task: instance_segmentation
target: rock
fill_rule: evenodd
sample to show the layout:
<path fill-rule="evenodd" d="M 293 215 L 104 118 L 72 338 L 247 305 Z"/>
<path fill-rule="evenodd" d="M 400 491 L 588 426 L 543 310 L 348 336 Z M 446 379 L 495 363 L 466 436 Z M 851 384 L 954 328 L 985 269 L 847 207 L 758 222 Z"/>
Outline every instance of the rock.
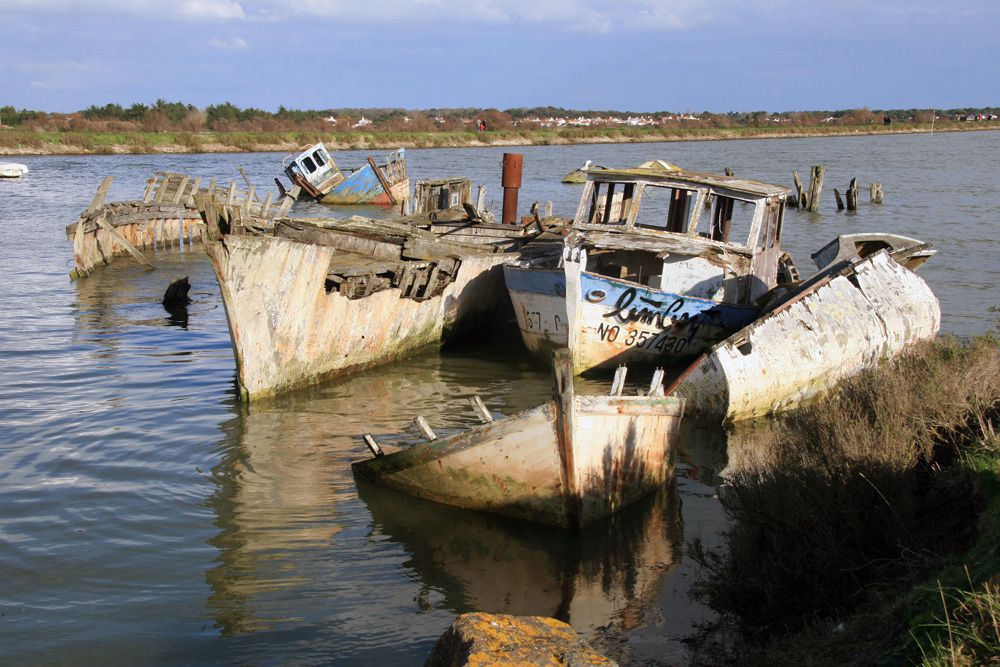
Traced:
<path fill-rule="evenodd" d="M 484 667 L 516 665 L 545 665 L 575 667 L 618 667 L 614 661 L 596 652 L 567 624 L 552 618 L 536 616 L 515 616 L 478 612 L 460 615 L 434 646 L 424 667 L 454 667 L 467 666 Z"/>

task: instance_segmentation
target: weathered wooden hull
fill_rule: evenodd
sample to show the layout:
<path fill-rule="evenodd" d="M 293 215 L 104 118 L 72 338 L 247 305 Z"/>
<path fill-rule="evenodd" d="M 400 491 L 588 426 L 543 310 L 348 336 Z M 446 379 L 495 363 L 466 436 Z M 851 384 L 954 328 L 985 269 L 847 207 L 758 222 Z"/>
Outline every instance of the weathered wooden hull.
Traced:
<path fill-rule="evenodd" d="M 334 247 L 276 237 L 229 235 L 205 245 L 219 281 L 231 333 L 242 396 L 247 399 L 266 396 L 342 373 L 382 363 L 408 355 L 420 348 L 439 345 L 450 335 L 492 315 L 506 303 L 500 266 L 515 256 L 504 253 L 464 256 L 454 279 L 438 295 L 427 298 L 402 298 L 400 288 L 388 288 L 354 300 L 326 288 L 327 273 Z"/>
<path fill-rule="evenodd" d="M 579 264 L 567 261 L 564 268 L 540 268 L 511 265 L 505 268 L 505 278 L 525 345 L 534 353 L 544 355 L 556 347 L 568 346 L 573 356 L 574 370 L 578 373 L 594 368 L 607 368 L 622 364 L 669 365 L 698 355 L 754 319 L 759 311 L 755 308 L 722 304 L 706 299 L 675 294 L 624 280 L 618 280 L 579 270 Z"/>
<path fill-rule="evenodd" d="M 672 475 L 676 437 L 684 407 L 684 399 L 671 396 L 575 396 L 571 389 L 562 398 L 450 438 L 430 441 L 396 452 L 353 464 L 355 474 L 400 491 L 440 503 L 564 527 L 581 528 L 624 507 L 664 483 Z"/>
<path fill-rule="evenodd" d="M 120 202 L 105 208 L 115 208 L 119 211 L 107 216 L 107 224 L 113 227 L 115 232 L 136 248 L 143 250 L 187 246 L 200 242 L 204 225 L 197 211 L 178 206 L 148 206 L 140 202 Z M 96 268 L 109 264 L 116 258 L 129 255 L 129 251 L 117 236 L 109 230 L 93 221 L 83 221 L 67 227 L 67 238 L 73 242 L 75 268 L 72 277 L 81 277 L 89 274 Z"/>
<path fill-rule="evenodd" d="M 354 173 L 325 195 L 320 200 L 323 204 L 340 205 L 374 205 L 389 206 L 409 198 L 409 180 L 405 179 L 391 184 L 390 189 L 392 194 L 387 193 L 379 181 L 371 167 L 367 165 Z"/>
<path fill-rule="evenodd" d="M 921 277 L 894 262 L 884 250 L 857 262 L 849 270 L 820 275 L 799 294 L 713 348 L 683 376 L 676 389 L 688 398 L 694 410 L 716 414 L 732 421 L 787 410 L 831 390 L 837 382 L 883 359 L 896 355 L 915 342 L 935 337 L 940 325 L 940 308 L 936 298 Z"/>

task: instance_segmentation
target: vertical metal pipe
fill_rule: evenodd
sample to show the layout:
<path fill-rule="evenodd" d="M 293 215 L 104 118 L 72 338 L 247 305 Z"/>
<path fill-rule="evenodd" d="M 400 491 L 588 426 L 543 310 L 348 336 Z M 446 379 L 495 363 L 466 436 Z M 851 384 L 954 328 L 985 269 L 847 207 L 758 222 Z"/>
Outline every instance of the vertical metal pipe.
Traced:
<path fill-rule="evenodd" d="M 503 198 L 502 224 L 516 224 L 518 211 L 518 191 L 521 186 L 522 178 L 523 154 L 505 153 L 503 157 L 502 185 L 504 193 Z"/>

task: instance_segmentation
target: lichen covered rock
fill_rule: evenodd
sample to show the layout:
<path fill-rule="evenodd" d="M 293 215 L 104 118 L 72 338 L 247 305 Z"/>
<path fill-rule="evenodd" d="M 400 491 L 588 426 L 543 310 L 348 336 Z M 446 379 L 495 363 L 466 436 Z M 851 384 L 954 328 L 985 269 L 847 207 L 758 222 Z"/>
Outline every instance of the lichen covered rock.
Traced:
<path fill-rule="evenodd" d="M 577 667 L 618 667 L 615 662 L 597 653 L 566 623 L 548 617 L 502 615 L 478 612 L 460 615 L 438 641 L 426 663 L 426 667 L 486 667 L 516 665 L 543 665 Z"/>

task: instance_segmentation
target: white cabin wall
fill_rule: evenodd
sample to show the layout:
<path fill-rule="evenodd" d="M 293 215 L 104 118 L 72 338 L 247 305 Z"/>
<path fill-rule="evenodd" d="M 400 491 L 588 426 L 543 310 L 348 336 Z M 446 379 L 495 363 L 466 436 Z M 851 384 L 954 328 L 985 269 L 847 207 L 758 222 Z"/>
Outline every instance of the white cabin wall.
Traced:
<path fill-rule="evenodd" d="M 724 270 L 719 266 L 701 257 L 678 256 L 669 256 L 664 259 L 659 289 L 684 295 L 717 300 L 721 300 L 725 276 Z"/>

